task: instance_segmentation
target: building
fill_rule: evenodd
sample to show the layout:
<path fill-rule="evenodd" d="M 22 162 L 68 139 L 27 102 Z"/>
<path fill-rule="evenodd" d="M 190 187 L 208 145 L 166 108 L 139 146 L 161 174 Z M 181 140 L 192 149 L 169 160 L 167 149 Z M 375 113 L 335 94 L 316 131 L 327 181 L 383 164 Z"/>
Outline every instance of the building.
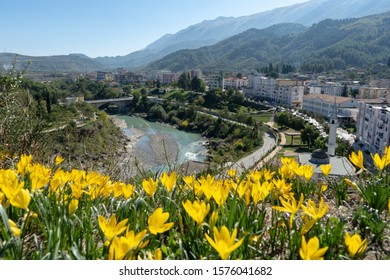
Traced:
<path fill-rule="evenodd" d="M 249 97 L 269 102 L 273 104 L 278 105 L 289 107 L 301 107 L 302 105 L 304 90 L 303 82 L 298 80 L 280 79 L 272 79 L 264 77 L 258 76 L 251 76 L 249 84 L 250 88 L 244 90 L 245 94 Z"/>
<path fill-rule="evenodd" d="M 206 80 L 206 84 L 209 90 L 214 89 L 224 89 L 224 80 L 223 76 L 219 75 L 209 75 Z"/>
<path fill-rule="evenodd" d="M 389 145 L 390 141 L 390 106 L 387 104 L 372 104 L 363 102 L 359 102 L 359 111 L 357 119 L 357 126 L 356 139 L 364 146 L 365 150 L 373 154 L 378 153 L 383 154 L 385 147 Z"/>
<path fill-rule="evenodd" d="M 178 81 L 180 76 L 180 73 L 174 72 L 165 72 L 161 73 L 161 78 L 158 79 L 164 84 L 169 84 Z"/>
<path fill-rule="evenodd" d="M 359 94 L 358 92 L 357 98 L 362 99 L 379 99 L 388 100 L 389 97 L 390 99 L 390 89 L 386 88 L 370 87 L 360 87 L 359 90 Z"/>
<path fill-rule="evenodd" d="M 224 88 L 227 89 L 231 88 L 236 89 L 241 89 L 248 86 L 248 79 L 247 77 L 239 78 L 232 77 L 228 78 L 225 78 L 224 81 Z"/>
<path fill-rule="evenodd" d="M 346 119 L 349 118 L 353 118 L 353 113 L 352 108 L 358 108 L 358 101 L 352 98 L 339 96 L 322 94 L 315 93 L 313 94 L 303 95 L 303 110 L 317 114 L 322 116 L 326 118 L 330 118 L 333 109 L 335 103 L 337 107 L 337 117 Z"/>

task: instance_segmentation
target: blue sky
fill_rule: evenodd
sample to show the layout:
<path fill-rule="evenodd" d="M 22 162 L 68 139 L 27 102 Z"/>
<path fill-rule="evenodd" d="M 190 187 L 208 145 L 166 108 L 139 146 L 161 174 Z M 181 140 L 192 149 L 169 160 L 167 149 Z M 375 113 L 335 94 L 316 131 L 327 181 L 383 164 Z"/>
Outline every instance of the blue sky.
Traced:
<path fill-rule="evenodd" d="M 207 20 L 211 20 L 221 16 L 241 16 L 309 1 L 306 0 L 175 0 L 36 0 L 0 0 L 0 24 L 1 28 L 0 45 L 0 52 L 13 52 L 28 55 L 53 55 L 75 53 L 83 53 L 91 57 L 124 55 L 143 48 L 167 33 L 175 33 L 191 25 Z"/>

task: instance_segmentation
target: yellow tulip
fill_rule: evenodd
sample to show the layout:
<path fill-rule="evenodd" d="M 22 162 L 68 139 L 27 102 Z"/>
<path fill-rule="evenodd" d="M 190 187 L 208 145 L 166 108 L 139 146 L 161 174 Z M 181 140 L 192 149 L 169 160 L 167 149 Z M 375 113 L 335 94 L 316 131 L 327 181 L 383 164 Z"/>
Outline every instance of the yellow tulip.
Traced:
<path fill-rule="evenodd" d="M 241 245 L 244 239 L 245 238 L 242 238 L 238 241 L 235 244 L 235 240 L 237 235 L 237 228 L 234 229 L 232 235 L 230 235 L 228 228 L 225 226 L 223 226 L 220 231 L 215 227 L 214 228 L 214 239 L 212 239 L 208 234 L 204 234 L 207 240 L 213 248 L 217 251 L 220 256 L 222 260 L 227 260 L 230 254 Z"/>
<path fill-rule="evenodd" d="M 308 205 L 306 208 L 303 204 L 301 207 L 305 214 L 306 214 L 315 220 L 318 220 L 322 218 L 326 213 L 328 209 L 328 203 L 324 204 L 323 198 L 321 198 L 318 207 L 318 211 L 315 204 L 310 198 L 308 201 Z"/>
<path fill-rule="evenodd" d="M 344 178 L 344 180 L 347 184 L 349 186 L 357 190 L 359 190 L 359 189 L 356 183 L 351 181 L 352 180 L 350 180 L 346 178 Z"/>
<path fill-rule="evenodd" d="M 26 156 L 28 155 L 22 155 L 17 165 L 17 170 L 18 174 L 23 175 L 25 175 L 26 174 L 28 170 L 31 165 L 32 161 L 32 155 Z"/>
<path fill-rule="evenodd" d="M 327 165 L 322 164 L 324 165 L 320 165 L 321 170 L 325 177 L 329 177 L 328 176 L 330 172 L 332 167 L 331 164 L 325 164 Z"/>
<path fill-rule="evenodd" d="M 267 181 L 262 182 L 264 183 L 256 182 L 252 184 L 251 185 L 251 196 L 253 200 L 254 204 L 258 204 L 260 201 L 264 201 L 269 194 L 273 186 L 273 184 Z"/>
<path fill-rule="evenodd" d="M 348 249 L 350 255 L 353 257 L 357 255 L 360 255 L 367 247 L 367 239 L 361 240 L 361 238 L 359 234 L 355 234 L 352 236 L 347 232 L 345 236 L 345 243 Z"/>
<path fill-rule="evenodd" d="M 382 158 L 378 155 L 380 154 L 375 154 L 373 157 L 371 153 L 371 156 L 373 160 L 374 164 L 378 170 L 382 171 L 387 165 L 388 164 L 387 160 L 387 156 L 385 154 Z"/>
<path fill-rule="evenodd" d="M 14 196 L 9 199 L 10 202 L 12 206 L 23 209 L 27 210 L 29 204 L 31 200 L 31 197 L 29 191 L 25 189 L 20 189 L 18 193 Z"/>
<path fill-rule="evenodd" d="M 136 235 L 133 231 L 127 232 L 125 236 L 118 237 L 114 237 L 114 238 L 109 248 L 109 252 L 108 259 L 111 260 L 126 260 L 134 258 L 134 252 L 139 248 L 144 248 L 148 243 L 148 241 L 142 243 L 142 241 L 148 231 L 144 230 Z"/>
<path fill-rule="evenodd" d="M 72 199 L 69 204 L 68 209 L 69 209 L 69 213 L 70 215 L 74 214 L 74 213 L 77 209 L 79 204 L 79 200 L 77 199 Z"/>
<path fill-rule="evenodd" d="M 153 255 L 148 250 L 147 255 L 149 260 L 162 260 L 162 252 L 160 248 L 156 248 L 158 249 L 155 249 Z"/>
<path fill-rule="evenodd" d="M 230 178 L 233 179 L 236 177 L 237 171 L 236 169 L 229 169 L 227 172 Z"/>
<path fill-rule="evenodd" d="M 144 179 L 142 182 L 143 189 L 145 190 L 146 194 L 150 196 L 151 197 L 153 196 L 157 189 L 158 183 L 158 181 L 151 178 L 147 179 Z"/>
<path fill-rule="evenodd" d="M 304 198 L 303 194 L 301 194 L 300 199 L 298 203 L 297 202 L 293 196 L 292 199 L 287 201 L 282 198 L 284 197 L 279 197 L 279 199 L 281 203 L 283 206 L 272 206 L 272 208 L 278 211 L 286 212 L 291 213 L 290 218 L 290 227 L 292 227 L 293 219 L 296 213 L 300 208 L 303 202 Z"/>
<path fill-rule="evenodd" d="M 8 220 L 8 221 L 11 231 L 15 237 L 19 237 L 21 233 L 21 232 L 20 228 L 18 228 L 15 222 L 9 219 Z"/>
<path fill-rule="evenodd" d="M 208 190 L 211 192 L 213 189 L 212 196 L 215 201 L 220 207 L 224 205 L 229 195 L 230 189 L 231 188 L 227 185 L 222 182 L 224 181 L 217 181 L 211 186 L 209 187 L 212 189 Z"/>
<path fill-rule="evenodd" d="M 163 212 L 163 208 L 157 208 L 148 219 L 148 228 L 151 234 L 157 235 L 158 233 L 162 233 L 172 228 L 174 224 L 173 222 L 169 223 L 165 223 L 169 218 L 169 213 L 167 212 Z"/>
<path fill-rule="evenodd" d="M 106 220 L 101 214 L 98 218 L 98 222 L 101 229 L 106 238 L 106 240 L 105 245 L 109 245 L 111 241 L 115 236 L 119 235 L 125 231 L 126 230 L 126 226 L 128 219 L 125 219 L 118 223 L 117 222 L 116 215 L 114 214 L 108 219 L 110 220 Z"/>
<path fill-rule="evenodd" d="M 205 203 L 204 201 L 200 202 L 195 200 L 192 204 L 190 200 L 186 200 L 186 202 L 182 202 L 182 204 L 185 210 L 190 216 L 198 225 L 202 224 L 204 219 L 208 213 L 210 209 L 210 205 Z"/>
<path fill-rule="evenodd" d="M 172 188 L 175 186 L 177 178 L 176 173 L 177 172 L 172 172 L 169 176 L 166 171 L 160 176 L 160 180 L 164 187 L 166 188 L 168 192 L 171 192 Z"/>
<path fill-rule="evenodd" d="M 34 164 L 29 168 L 31 183 L 31 189 L 32 191 L 37 190 L 39 190 L 46 186 L 50 181 L 51 175 L 51 169 L 39 164 Z"/>
<path fill-rule="evenodd" d="M 328 249 L 328 247 L 320 248 L 319 239 L 316 237 L 311 238 L 306 244 L 306 240 L 304 236 L 302 236 L 301 247 L 299 252 L 302 259 L 305 260 L 324 260 L 323 256 L 326 252 Z"/>
<path fill-rule="evenodd" d="M 65 159 L 60 156 L 56 156 L 55 159 L 55 163 L 56 165 L 60 165 L 64 160 Z"/>
<path fill-rule="evenodd" d="M 124 198 L 127 199 L 128 199 L 133 195 L 134 191 L 134 186 L 131 184 L 126 184 L 122 186 L 122 193 Z"/>
<path fill-rule="evenodd" d="M 361 150 L 359 150 L 357 155 L 355 152 L 352 152 L 349 156 L 350 161 L 357 167 L 361 169 L 365 169 L 364 166 L 364 159 L 363 154 Z"/>

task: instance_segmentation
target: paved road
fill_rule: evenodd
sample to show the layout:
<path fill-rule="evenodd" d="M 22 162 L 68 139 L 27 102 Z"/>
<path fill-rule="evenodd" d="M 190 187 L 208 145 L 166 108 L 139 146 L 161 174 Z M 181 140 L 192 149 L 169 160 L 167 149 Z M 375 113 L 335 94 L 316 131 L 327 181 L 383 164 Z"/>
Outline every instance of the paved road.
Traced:
<path fill-rule="evenodd" d="M 248 169 L 254 167 L 264 156 L 266 154 L 274 148 L 276 144 L 276 140 L 274 136 L 274 135 L 271 134 L 266 132 L 263 136 L 264 142 L 263 146 L 258 149 L 248 156 L 239 160 L 235 163 L 233 164 L 232 168 L 236 169 L 239 173 L 240 173 L 246 169 Z"/>

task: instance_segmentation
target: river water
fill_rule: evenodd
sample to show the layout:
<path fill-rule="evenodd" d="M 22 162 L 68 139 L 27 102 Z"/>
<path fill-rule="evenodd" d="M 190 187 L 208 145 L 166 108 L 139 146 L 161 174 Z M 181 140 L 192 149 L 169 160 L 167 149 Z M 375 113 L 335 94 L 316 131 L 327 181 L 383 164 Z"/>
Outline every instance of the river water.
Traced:
<path fill-rule="evenodd" d="M 161 151 L 165 150 L 165 152 L 170 153 L 169 158 L 172 163 L 180 164 L 191 160 L 203 162 L 206 158 L 207 150 L 205 146 L 205 139 L 198 134 L 181 131 L 167 125 L 153 122 L 150 122 L 138 117 L 119 115 L 118 118 L 125 121 L 128 127 L 122 129 L 124 133 L 131 138 L 135 138 L 134 148 L 138 155 L 143 155 L 141 160 L 150 162 L 148 168 L 155 169 L 162 168 L 161 159 L 155 159 L 156 147 Z M 156 143 L 157 139 L 164 139 L 168 146 L 166 147 L 160 143 Z"/>

